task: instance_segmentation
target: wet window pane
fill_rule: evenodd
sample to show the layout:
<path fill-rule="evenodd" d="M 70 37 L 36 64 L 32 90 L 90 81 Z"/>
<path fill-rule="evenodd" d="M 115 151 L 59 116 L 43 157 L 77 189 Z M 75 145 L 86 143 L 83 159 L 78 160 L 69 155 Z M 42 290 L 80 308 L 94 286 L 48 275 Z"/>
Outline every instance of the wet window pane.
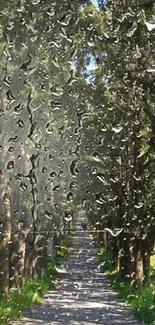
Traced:
<path fill-rule="evenodd" d="M 150 285 L 150 257 L 154 254 L 155 230 L 155 189 L 154 172 L 155 150 L 155 94 L 154 90 L 155 78 L 155 1 L 131 1 L 103 0 L 73 1 L 23 0 L 15 1 L 1 0 L 0 9 L 0 71 L 1 75 L 0 88 L 0 231 L 0 291 L 6 296 L 10 287 L 18 289 L 26 276 L 40 276 L 48 261 L 52 259 L 61 241 L 68 233 L 77 221 L 81 209 L 87 213 L 89 222 L 100 243 L 105 249 L 108 257 L 120 275 L 121 280 L 130 282 L 131 286 Z"/>

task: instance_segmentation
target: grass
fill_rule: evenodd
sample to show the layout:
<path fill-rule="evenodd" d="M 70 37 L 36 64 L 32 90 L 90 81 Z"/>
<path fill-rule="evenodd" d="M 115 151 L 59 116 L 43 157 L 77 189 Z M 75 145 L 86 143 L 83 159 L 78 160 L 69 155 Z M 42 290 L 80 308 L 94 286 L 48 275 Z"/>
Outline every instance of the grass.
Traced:
<path fill-rule="evenodd" d="M 59 258 L 63 259 L 67 257 L 69 247 L 70 247 L 72 241 L 73 235 L 70 233 L 67 237 L 63 239 L 61 243 L 60 248 L 57 252 L 57 260 L 61 259 Z"/>
<path fill-rule="evenodd" d="M 140 320 L 140 321 L 150 325 L 155 323 L 153 323 L 155 320 L 155 312 L 154 287 L 155 283 L 151 283 L 151 287 L 145 287 L 145 286 L 137 288 L 132 287 L 130 283 L 131 282 L 126 283 L 120 281 L 119 272 L 115 271 L 111 271 L 113 272 L 107 272 L 107 275 L 111 285 L 113 286 L 118 293 L 121 299 L 125 301 L 132 309 L 134 316 Z"/>
<path fill-rule="evenodd" d="M 104 272 L 109 271 L 113 271 L 114 269 L 114 267 L 112 265 L 110 260 L 109 259 L 105 249 L 103 248 L 98 248 L 98 252 L 99 258 L 102 264 Z"/>
<path fill-rule="evenodd" d="M 11 320 L 15 320 L 19 319 L 24 316 L 24 310 L 26 306 L 33 305 L 41 302 L 42 300 L 43 294 L 49 289 L 54 286 L 54 281 L 58 275 L 58 273 L 55 268 L 56 264 L 54 261 L 49 263 L 48 262 L 48 266 L 43 277 L 41 278 L 26 278 L 25 277 L 23 286 L 20 289 L 20 293 L 15 289 L 10 289 L 9 294 L 7 298 L 2 298 L 0 302 L 0 324 L 6 324 Z"/>
<path fill-rule="evenodd" d="M 121 282 L 119 272 L 114 269 L 111 263 L 108 258 L 107 251 L 103 248 L 98 248 L 98 252 L 100 260 L 103 264 L 103 268 L 108 277 L 110 285 L 117 291 L 121 299 L 127 303 L 131 308 L 135 317 L 139 319 L 142 322 L 149 325 L 155 325 L 155 254 L 151 258 L 151 283 L 150 287 L 143 286 L 138 288 L 133 287 L 130 282 Z M 95 235 L 93 240 L 97 240 Z M 98 244 L 98 237 L 97 242 Z"/>
<path fill-rule="evenodd" d="M 50 289 L 54 288 L 54 283 L 56 279 L 59 275 L 57 271 L 57 267 L 61 268 L 60 264 L 63 259 L 67 257 L 69 247 L 71 243 L 73 236 L 69 234 L 61 243 L 60 248 L 58 252 L 55 260 L 48 263 L 48 266 L 44 273 L 43 277 L 39 278 L 40 277 L 34 278 L 25 278 L 24 283 L 20 289 L 20 293 L 18 293 L 16 289 L 10 289 L 9 294 L 7 298 L 2 298 L 0 302 L 0 324 L 2 325 L 6 324 L 10 321 L 18 320 L 22 318 L 24 314 L 25 307 L 32 305 L 37 304 L 41 302 L 44 294 Z"/>

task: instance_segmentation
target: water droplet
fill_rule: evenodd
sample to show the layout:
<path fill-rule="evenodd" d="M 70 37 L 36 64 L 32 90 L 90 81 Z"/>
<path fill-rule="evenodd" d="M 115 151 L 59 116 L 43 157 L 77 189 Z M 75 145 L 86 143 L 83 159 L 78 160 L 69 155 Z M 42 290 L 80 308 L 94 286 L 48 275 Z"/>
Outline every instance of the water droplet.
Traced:
<path fill-rule="evenodd" d="M 16 114 L 20 114 L 21 110 L 22 112 L 23 106 L 21 102 L 15 106 L 14 107 L 14 111 Z"/>
<path fill-rule="evenodd" d="M 7 170 L 11 171 L 14 167 L 14 161 L 9 161 L 7 165 Z"/>
<path fill-rule="evenodd" d="M 67 202 L 71 202 L 73 199 L 73 193 L 71 192 L 69 192 L 66 197 Z"/>
<path fill-rule="evenodd" d="M 70 171 L 73 176 L 76 176 L 79 172 L 77 165 L 77 160 L 76 160 L 72 161 L 72 162 L 70 166 Z"/>
<path fill-rule="evenodd" d="M 112 127 L 112 131 L 115 133 L 120 133 L 123 129 L 124 128 L 120 125 L 116 125 L 115 127 Z"/>
<path fill-rule="evenodd" d="M 32 4 L 35 5 L 39 4 L 40 2 L 40 0 L 32 0 Z"/>
<path fill-rule="evenodd" d="M 9 138 L 8 142 L 18 142 L 19 140 L 19 136 L 17 134 L 17 136 Z"/>
<path fill-rule="evenodd" d="M 63 174 L 63 171 L 61 171 L 58 173 L 58 177 L 61 178 L 62 178 Z"/>
<path fill-rule="evenodd" d="M 105 183 L 106 182 L 105 175 L 102 173 L 97 173 L 97 177 L 101 182 Z"/>
<path fill-rule="evenodd" d="M 55 173 L 54 171 L 50 173 L 50 175 L 52 178 L 56 177 L 57 173 L 56 175 L 56 171 Z"/>
<path fill-rule="evenodd" d="M 57 186 L 53 187 L 53 191 L 58 191 L 60 189 L 60 185 L 55 185 Z"/>
<path fill-rule="evenodd" d="M 24 123 L 20 118 L 17 122 L 17 125 L 22 128 L 23 126 L 24 128 Z"/>
<path fill-rule="evenodd" d="M 47 170 L 47 168 L 45 167 L 42 168 L 42 173 L 45 173 Z"/>
<path fill-rule="evenodd" d="M 14 147 L 9 147 L 8 151 L 11 152 L 15 151 L 14 150 Z"/>
<path fill-rule="evenodd" d="M 77 182 L 74 181 L 70 183 L 70 189 L 73 189 L 77 187 Z"/>

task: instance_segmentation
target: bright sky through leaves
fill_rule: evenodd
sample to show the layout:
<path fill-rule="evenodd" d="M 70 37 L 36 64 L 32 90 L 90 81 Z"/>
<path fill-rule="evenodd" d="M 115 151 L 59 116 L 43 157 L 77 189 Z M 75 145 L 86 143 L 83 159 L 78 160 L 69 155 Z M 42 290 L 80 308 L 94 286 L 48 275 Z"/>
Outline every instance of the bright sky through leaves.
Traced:
<path fill-rule="evenodd" d="M 91 0 L 94 5 L 95 5 L 97 9 L 99 9 L 98 0 Z"/>

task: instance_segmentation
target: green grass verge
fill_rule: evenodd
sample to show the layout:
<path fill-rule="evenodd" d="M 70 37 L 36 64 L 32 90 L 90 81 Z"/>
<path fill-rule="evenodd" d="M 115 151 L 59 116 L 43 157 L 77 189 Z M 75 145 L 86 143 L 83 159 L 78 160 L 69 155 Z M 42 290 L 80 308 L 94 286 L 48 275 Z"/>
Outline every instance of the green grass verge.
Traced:
<path fill-rule="evenodd" d="M 66 258 L 68 253 L 68 250 L 71 244 L 73 236 L 71 232 L 67 237 L 63 239 L 61 243 L 60 248 L 57 252 L 57 260 Z"/>
<path fill-rule="evenodd" d="M 103 271 L 105 272 L 108 271 L 112 271 L 114 270 L 114 266 L 113 268 L 111 261 L 109 259 L 105 249 L 103 248 L 98 248 L 97 251 L 98 251 L 98 255 L 103 267 Z"/>
<path fill-rule="evenodd" d="M 130 283 L 121 282 L 120 279 L 119 274 L 116 270 L 111 272 L 107 272 L 107 274 L 110 284 L 115 288 L 119 295 L 121 299 L 125 301 L 132 309 L 133 313 L 140 321 L 145 323 L 151 325 L 155 324 L 155 298 L 154 293 L 155 283 L 151 283 L 150 287 L 143 286 L 143 287 L 136 288 L 132 287 Z"/>
<path fill-rule="evenodd" d="M 33 305 L 41 302 L 42 300 L 43 294 L 51 288 L 54 287 L 54 281 L 58 275 L 58 273 L 56 270 L 55 266 L 59 266 L 57 265 L 59 264 L 53 261 L 49 263 L 48 262 L 48 266 L 43 277 L 39 278 L 25 278 L 22 286 L 20 289 L 20 294 L 17 290 L 13 289 L 10 289 L 9 294 L 7 298 L 2 298 L 0 302 L 0 324 L 6 324 L 11 320 L 15 320 L 19 319 L 24 316 L 24 310 L 26 306 Z"/>
<path fill-rule="evenodd" d="M 98 233 L 95 231 L 95 226 L 94 228 L 91 224 L 89 227 L 89 228 L 91 232 L 95 246 L 99 248 L 101 248 L 101 245 Z"/>
<path fill-rule="evenodd" d="M 155 255 L 151 256 L 151 283 L 150 287 L 143 286 L 139 288 L 133 287 L 130 282 L 121 282 L 119 272 L 114 269 L 111 263 L 108 258 L 108 255 L 105 249 L 100 247 L 99 238 L 97 233 L 93 233 L 93 238 L 98 248 L 97 247 L 99 258 L 103 266 L 103 271 L 107 274 L 109 281 L 109 285 L 113 287 L 118 293 L 121 299 L 127 303 L 131 308 L 135 317 L 136 317 L 142 322 L 149 325 L 155 325 Z"/>
<path fill-rule="evenodd" d="M 155 325 L 155 269 L 154 267 L 155 263 L 155 259 L 154 255 L 151 259 L 151 283 L 150 287 L 145 287 L 145 286 L 138 288 L 134 288 L 131 284 L 130 282 L 121 282 L 119 274 L 113 267 L 111 263 L 108 258 L 106 250 L 102 248 L 101 248 L 99 249 L 98 249 L 100 261 L 103 263 L 103 267 L 104 271 L 107 275 L 109 280 L 109 284 L 117 291 L 121 299 L 127 303 L 131 308 L 135 317 L 139 319 L 143 323 L 151 325 Z"/>
<path fill-rule="evenodd" d="M 23 286 L 20 289 L 20 293 L 17 292 L 17 290 L 11 290 L 10 288 L 9 294 L 7 298 L 2 298 L 0 301 L 0 324 L 2 325 L 6 324 L 10 321 L 21 319 L 24 315 L 25 307 L 32 305 L 37 304 L 41 302 L 44 294 L 50 289 L 54 288 L 54 282 L 59 275 L 57 271 L 57 267 L 61 269 L 61 261 L 67 257 L 69 247 L 71 243 L 73 236 L 70 234 L 61 242 L 60 249 L 57 253 L 56 259 L 48 263 L 48 266 L 42 278 L 25 278 Z"/>

